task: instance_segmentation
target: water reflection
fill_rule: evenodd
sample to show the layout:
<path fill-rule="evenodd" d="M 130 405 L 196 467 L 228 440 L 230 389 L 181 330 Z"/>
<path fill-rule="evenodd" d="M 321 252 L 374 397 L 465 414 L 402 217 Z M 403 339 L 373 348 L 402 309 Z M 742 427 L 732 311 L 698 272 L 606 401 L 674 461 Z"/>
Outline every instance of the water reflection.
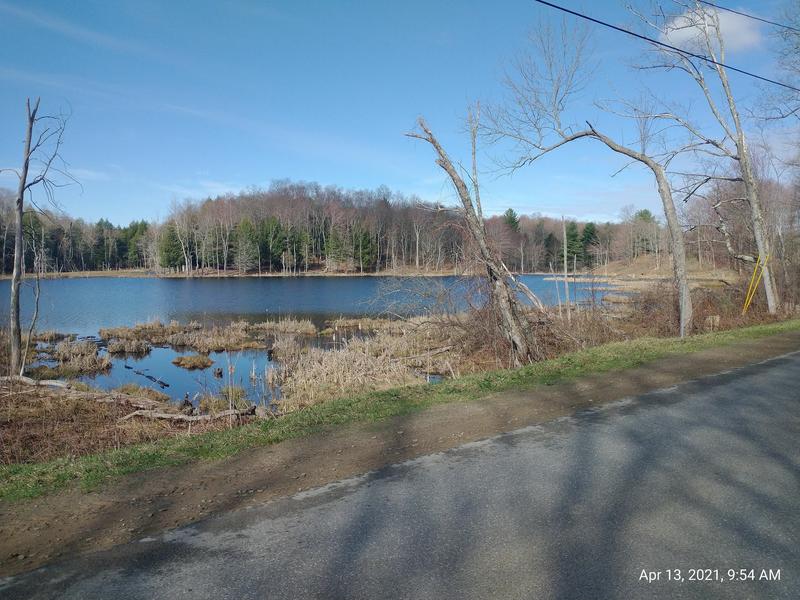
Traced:
<path fill-rule="evenodd" d="M 266 350 L 246 350 L 227 352 L 215 352 L 208 354 L 213 364 L 206 369 L 188 370 L 172 364 L 174 357 L 195 353 L 190 351 L 181 352 L 171 348 L 155 347 L 145 356 L 112 357 L 112 368 L 105 373 L 80 378 L 87 383 L 102 389 L 113 389 L 126 384 L 134 384 L 159 391 L 168 395 L 175 400 L 181 400 L 187 397 L 194 402 L 202 395 L 220 396 L 225 386 L 237 386 L 245 390 L 246 397 L 253 402 L 267 404 L 279 399 L 279 392 L 268 385 L 269 371 L 280 367 L 270 359 Z M 215 376 L 216 369 L 221 369 L 222 377 Z"/>

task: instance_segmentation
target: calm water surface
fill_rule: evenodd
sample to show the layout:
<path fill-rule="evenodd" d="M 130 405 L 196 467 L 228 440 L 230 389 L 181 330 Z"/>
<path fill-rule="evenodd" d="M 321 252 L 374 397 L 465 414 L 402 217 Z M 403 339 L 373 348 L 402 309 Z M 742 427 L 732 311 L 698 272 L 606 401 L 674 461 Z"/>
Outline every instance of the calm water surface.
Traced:
<path fill-rule="evenodd" d="M 311 317 L 318 322 L 340 316 L 378 315 L 387 312 L 418 312 L 431 304 L 431 299 L 420 294 L 434 294 L 443 289 L 451 292 L 453 308 L 463 307 L 467 284 L 459 277 L 312 277 L 159 279 L 155 278 L 119 278 L 103 277 L 42 280 L 41 286 L 40 311 L 37 328 L 81 335 L 96 335 L 100 327 L 127 326 L 153 320 L 186 322 L 196 320 L 206 323 L 226 323 L 236 319 L 265 320 L 288 316 Z M 523 275 L 521 280 L 548 305 L 557 303 L 556 283 L 538 275 Z M 0 281 L 0 323 L 8 323 L 10 281 Z M 33 281 L 25 280 L 22 293 L 23 321 L 31 317 L 33 301 Z M 586 299 L 595 287 L 591 282 L 579 280 L 570 286 L 573 301 Z M 558 291 L 563 295 L 563 283 Z"/>
<path fill-rule="evenodd" d="M 340 316 L 362 316 L 392 313 L 408 314 L 423 311 L 434 304 L 434 298 L 448 297 L 447 307 L 454 310 L 462 309 L 471 295 L 469 282 L 457 277 L 312 277 L 160 279 L 154 278 L 78 278 L 42 280 L 37 330 L 53 330 L 85 336 L 96 336 L 101 327 L 126 326 L 154 320 L 187 322 L 195 320 L 208 324 L 222 324 L 241 319 L 260 321 L 288 317 L 310 318 L 318 325 Z M 176 400 L 207 392 L 218 392 L 223 382 L 213 377 L 213 368 L 222 367 L 228 383 L 229 364 L 233 367 L 232 383 L 243 386 L 253 401 L 269 399 L 270 394 L 265 383 L 265 373 L 272 365 L 263 349 L 210 354 L 215 363 L 210 369 L 190 371 L 174 366 L 170 361 L 178 355 L 192 353 L 165 348 L 155 348 L 145 357 L 112 358 L 113 368 L 107 373 L 83 379 L 101 389 L 112 389 L 128 382 L 161 390 Z M 523 275 L 521 280 L 548 305 L 558 303 L 556 283 L 538 275 Z M 588 299 L 598 290 L 593 282 L 580 279 L 570 285 L 573 302 Z M 8 324 L 10 281 L 0 281 L 0 323 Z M 25 280 L 22 293 L 23 321 L 30 320 L 33 304 L 33 281 Z M 563 283 L 559 283 L 559 292 L 563 300 Z"/>

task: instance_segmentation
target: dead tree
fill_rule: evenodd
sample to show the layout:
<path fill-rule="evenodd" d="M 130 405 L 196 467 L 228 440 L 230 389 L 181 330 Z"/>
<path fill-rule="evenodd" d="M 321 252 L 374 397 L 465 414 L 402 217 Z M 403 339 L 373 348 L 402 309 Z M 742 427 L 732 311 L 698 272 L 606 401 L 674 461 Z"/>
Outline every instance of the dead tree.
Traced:
<path fill-rule="evenodd" d="M 589 40 L 586 30 L 572 31 L 562 25 L 559 39 L 555 39 L 552 31 L 546 28 L 536 31 L 532 37 L 533 51 L 517 59 L 514 65 L 514 72 L 505 81 L 509 96 L 507 103 L 491 111 L 488 126 L 483 130 L 494 141 L 509 141 L 513 144 L 514 158 L 502 164 L 511 172 L 530 164 L 547 154 L 569 143 L 585 138 L 598 140 L 615 152 L 642 164 L 652 171 L 663 207 L 670 235 L 670 246 L 673 257 L 674 279 L 678 294 L 681 338 L 691 332 L 693 312 L 688 280 L 683 232 L 679 222 L 665 165 L 686 148 L 657 155 L 648 150 L 651 140 L 650 125 L 655 118 L 635 106 L 626 115 L 637 124 L 639 149 L 619 142 L 587 122 L 585 128 L 579 130 L 574 126 L 563 122 L 563 114 L 570 102 L 584 86 L 589 71 L 584 55 Z"/>
<path fill-rule="evenodd" d="M 67 120 L 63 115 L 39 115 L 40 99 L 37 98 L 32 107 L 30 99 L 26 100 L 26 122 L 22 164 L 20 169 L 9 169 L 19 177 L 14 207 L 15 213 L 14 232 L 15 236 L 14 255 L 11 285 L 10 314 L 10 354 L 9 371 L 10 375 L 20 375 L 24 364 L 22 354 L 22 341 L 20 315 L 20 291 L 24 270 L 24 242 L 23 221 L 26 195 L 34 206 L 36 206 L 31 197 L 32 190 L 38 186 L 42 188 L 48 199 L 53 203 L 53 190 L 59 186 L 52 177 L 54 171 L 72 179 L 65 171 L 58 167 L 61 158 L 59 153 Z M 33 168 L 35 175 L 30 175 Z"/>
<path fill-rule="evenodd" d="M 771 253 L 770 239 L 766 227 L 751 150 L 745 133 L 743 121 L 724 66 L 726 58 L 725 43 L 720 27 L 719 15 L 716 9 L 698 1 L 673 0 L 682 12 L 671 15 L 659 10 L 654 20 L 632 10 L 642 21 L 666 40 L 679 31 L 685 37 L 687 31 L 691 33 L 688 43 L 692 45 L 695 54 L 700 53 L 712 61 L 710 68 L 714 75 L 711 80 L 706 77 L 706 64 L 684 52 L 653 45 L 656 58 L 647 68 L 684 73 L 698 87 L 712 119 L 718 128 L 716 132 L 710 132 L 699 124 L 684 110 L 667 107 L 663 110 L 653 113 L 653 117 L 672 122 L 682 128 L 693 140 L 693 151 L 715 160 L 728 159 L 736 165 L 750 212 L 752 231 L 757 252 L 764 264 L 762 279 L 769 313 L 773 314 L 777 311 L 778 303 L 774 280 L 767 260 Z M 716 179 L 700 173 L 699 180 L 706 181 Z M 735 256 L 739 260 L 747 260 L 744 255 Z M 722 97 L 722 102 L 717 102 L 716 96 Z"/>
<path fill-rule="evenodd" d="M 450 179 L 459 197 L 467 229 L 477 248 L 480 262 L 485 266 L 491 290 L 491 300 L 500 318 L 504 334 L 510 344 L 512 361 L 516 367 L 539 358 L 536 344 L 516 294 L 520 284 L 513 279 L 509 271 L 503 263 L 491 250 L 486 233 L 481 204 L 476 154 L 478 123 L 477 113 L 470 113 L 469 124 L 472 146 L 472 171 L 470 177 L 473 191 L 466 184 L 446 152 L 423 119 L 417 120 L 421 133 L 415 132 L 406 135 L 427 142 L 432 146 L 437 156 L 436 163 L 443 169 Z M 538 299 L 528 290 L 529 298 L 535 299 L 534 306 L 542 307 Z"/>

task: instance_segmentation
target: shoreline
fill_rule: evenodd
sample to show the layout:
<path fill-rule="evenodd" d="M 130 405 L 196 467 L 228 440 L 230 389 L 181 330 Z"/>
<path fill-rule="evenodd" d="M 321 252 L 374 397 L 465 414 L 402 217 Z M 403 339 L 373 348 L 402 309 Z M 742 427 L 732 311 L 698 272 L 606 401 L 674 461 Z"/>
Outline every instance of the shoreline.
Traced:
<path fill-rule="evenodd" d="M 96 271 L 71 271 L 56 273 L 47 273 L 41 276 L 42 280 L 73 279 L 109 278 L 173 279 L 241 279 L 323 277 L 433 277 L 463 276 L 468 274 L 452 270 L 440 271 L 402 271 L 398 270 L 371 272 L 329 272 L 317 270 L 305 272 L 290 273 L 272 272 L 259 273 L 219 272 L 194 272 L 188 276 L 182 273 L 159 273 L 145 269 L 128 269 L 124 270 Z M 11 274 L 2 274 L 0 280 L 11 280 Z M 33 274 L 26 273 L 23 279 L 33 279 Z"/>
<path fill-rule="evenodd" d="M 395 270 L 368 272 L 329 272 L 318 270 L 294 273 L 268 272 L 263 273 L 217 272 L 194 272 L 188 276 L 182 273 L 160 273 L 145 269 L 127 269 L 123 270 L 95 271 L 68 271 L 41 275 L 41 279 L 53 280 L 58 279 L 124 278 L 161 279 L 238 279 L 325 277 L 395 277 L 399 278 L 422 277 L 471 277 L 482 276 L 478 273 L 461 272 L 453 270 L 431 271 L 413 271 Z M 562 280 L 563 276 L 549 272 L 534 271 L 521 273 L 514 271 L 513 276 L 540 276 L 555 280 Z M 614 279 L 613 275 L 598 275 L 588 272 L 580 272 L 569 275 L 570 279 L 591 277 L 599 279 Z M 0 281 L 12 279 L 10 274 L 0 275 Z M 22 279 L 33 279 L 32 273 L 26 273 Z"/>
<path fill-rule="evenodd" d="M 292 273 L 273 272 L 253 273 L 202 271 L 194 272 L 188 276 L 182 273 L 160 273 L 146 269 L 126 269 L 102 271 L 71 271 L 56 273 L 47 273 L 41 276 L 42 280 L 109 278 L 154 279 L 261 279 L 284 278 L 327 277 L 333 278 L 376 277 L 411 278 L 476 277 L 480 273 L 460 272 L 452 269 L 436 271 L 393 270 L 370 272 L 329 272 L 322 270 Z M 568 274 L 569 281 L 591 279 L 604 284 L 629 289 L 640 289 L 651 284 L 670 281 L 672 276 L 657 273 L 636 275 L 620 273 L 601 274 L 596 272 L 585 271 Z M 709 273 L 695 274 L 690 273 L 689 278 L 691 283 L 697 286 L 707 285 L 711 287 L 722 285 L 732 285 L 737 283 L 723 273 L 718 275 Z M 542 277 L 547 281 L 563 282 L 564 275 L 547 271 L 532 271 L 523 273 L 513 272 L 514 276 L 535 276 Z M 0 281 L 10 281 L 11 274 L 1 274 Z M 34 278 L 32 274 L 25 273 L 22 280 Z"/>

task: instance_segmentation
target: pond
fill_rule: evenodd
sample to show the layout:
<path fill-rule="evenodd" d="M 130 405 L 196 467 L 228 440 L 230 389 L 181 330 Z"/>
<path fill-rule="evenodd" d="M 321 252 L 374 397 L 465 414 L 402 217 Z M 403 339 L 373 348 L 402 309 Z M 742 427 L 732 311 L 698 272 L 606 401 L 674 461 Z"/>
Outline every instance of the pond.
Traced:
<path fill-rule="evenodd" d="M 186 322 L 197 320 L 205 324 L 230 322 L 241 319 L 257 321 L 289 316 L 311 318 L 317 323 L 340 316 L 380 315 L 388 311 L 417 312 L 434 303 L 431 295 L 442 289 L 452 291 L 455 309 L 464 307 L 465 279 L 453 276 L 436 277 L 338 276 L 310 276 L 306 277 L 174 278 L 126 278 L 100 277 L 49 279 L 41 281 L 40 312 L 36 329 L 95 336 L 101 327 L 129 326 L 153 320 Z M 519 278 L 548 305 L 557 304 L 556 282 L 543 275 L 524 275 Z M 569 286 L 573 302 L 585 300 L 599 287 L 596 282 L 579 278 Z M 33 302 L 33 281 L 24 280 L 22 295 L 23 322 L 31 318 Z M 0 283 L 0 323 L 8 323 L 10 281 L 3 279 Z M 563 299 L 563 282 L 558 290 Z"/>
<path fill-rule="evenodd" d="M 322 328 L 326 320 L 344 316 L 352 317 L 418 313 L 434 306 L 455 310 L 464 308 L 470 296 L 470 279 L 456 277 L 310 276 L 306 277 L 172 278 L 133 278 L 91 277 L 42 280 L 37 327 L 39 331 L 51 330 L 92 338 L 103 327 L 129 326 L 153 320 L 187 322 L 195 320 L 207 325 L 228 323 L 235 320 L 262 321 L 286 317 L 309 318 Z M 208 369 L 188 371 L 171 364 L 176 356 L 192 353 L 166 348 L 154 348 L 149 355 L 142 357 L 112 357 L 112 368 L 107 373 L 84 379 L 96 387 L 111 389 L 127 383 L 133 383 L 158 389 L 177 399 L 207 392 L 215 393 L 224 385 L 233 384 L 242 386 L 251 400 L 257 401 L 271 397 L 264 376 L 272 364 L 264 349 L 211 354 L 214 365 Z M 541 275 L 522 275 L 521 280 L 547 304 L 556 304 L 564 285 Z M 594 296 L 602 288 L 595 281 L 578 279 L 570 284 L 572 300 L 580 302 Z M 25 280 L 22 293 L 23 322 L 30 320 L 33 304 L 33 281 Z M 10 281 L 0 281 L 0 323 L 8 323 Z M 215 368 L 224 369 L 224 382 L 212 375 Z M 326 340 L 320 338 L 312 343 L 325 344 Z"/>

